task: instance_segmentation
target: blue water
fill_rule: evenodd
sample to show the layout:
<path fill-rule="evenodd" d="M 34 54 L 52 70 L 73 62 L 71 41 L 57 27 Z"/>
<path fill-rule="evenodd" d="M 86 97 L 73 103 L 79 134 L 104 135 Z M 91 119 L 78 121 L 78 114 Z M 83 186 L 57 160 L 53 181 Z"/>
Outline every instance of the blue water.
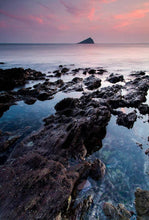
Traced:
<path fill-rule="evenodd" d="M 107 134 L 103 142 L 103 146 L 101 150 L 96 152 L 87 159 L 93 160 L 95 157 L 100 159 L 106 164 L 106 174 L 102 181 L 96 182 L 89 180 L 91 187 L 82 195 L 77 198 L 79 201 L 88 195 L 92 195 L 94 200 L 94 205 L 87 214 L 86 219 L 106 219 L 101 211 L 103 202 L 111 202 L 116 205 L 119 203 L 124 203 L 126 207 L 134 211 L 134 193 L 137 186 L 141 187 L 149 190 L 149 159 L 147 155 L 145 155 L 145 150 L 149 147 L 148 136 L 149 126 L 147 115 L 142 118 L 138 118 L 132 129 L 125 128 L 116 124 L 116 117 L 112 116 L 111 120 L 107 128 Z M 66 44 L 0 44 L 0 62 L 5 62 L 5 64 L 0 66 L 2 68 L 22 67 L 35 69 L 47 73 L 57 69 L 59 65 L 66 65 L 71 69 L 79 67 L 102 67 L 108 70 L 108 74 L 112 72 L 117 73 L 122 73 L 125 78 L 130 78 L 129 75 L 132 71 L 145 70 L 149 75 L 149 44 L 102 44 L 88 45 Z M 0 130 L 12 132 L 14 134 L 20 134 L 23 138 L 27 135 L 39 129 L 43 126 L 43 118 L 55 113 L 54 107 L 57 102 L 66 97 L 79 97 L 83 94 L 79 92 L 64 93 L 60 92 L 55 95 L 54 99 L 42 102 L 38 101 L 33 105 L 27 105 L 22 101 L 11 107 L 0 119 Z M 106 74 L 102 76 L 102 86 L 106 86 L 107 84 L 105 80 L 107 76 Z M 73 77 L 68 75 L 62 79 L 68 82 Z M 140 149 L 137 143 L 141 143 L 143 149 Z M 122 111 L 132 111 L 126 108 Z M 149 104 L 149 99 L 145 102 Z"/>

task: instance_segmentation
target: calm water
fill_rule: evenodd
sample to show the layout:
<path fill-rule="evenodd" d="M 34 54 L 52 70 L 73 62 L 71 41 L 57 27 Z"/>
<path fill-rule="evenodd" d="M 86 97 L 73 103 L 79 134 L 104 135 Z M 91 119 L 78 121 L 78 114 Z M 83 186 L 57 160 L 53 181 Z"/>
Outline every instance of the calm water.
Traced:
<path fill-rule="evenodd" d="M 97 158 L 101 159 L 106 164 L 106 174 L 102 181 L 96 182 L 88 178 L 88 187 L 84 189 L 79 195 L 77 199 L 78 203 L 80 201 L 88 195 L 92 195 L 94 199 L 94 203 L 92 207 L 85 218 L 86 219 L 106 219 L 101 211 L 103 202 L 111 202 L 116 205 L 119 203 L 124 203 L 130 210 L 134 210 L 134 192 L 137 187 L 141 187 L 149 190 L 149 162 L 148 158 L 145 154 L 145 150 L 149 147 L 148 136 L 149 127 L 147 115 L 142 118 L 138 118 L 131 130 L 124 127 L 116 125 L 116 117 L 112 116 L 111 120 L 107 128 L 107 134 L 103 142 L 103 146 L 101 150 L 95 153 L 88 158 L 90 160 Z M 57 69 L 60 64 L 67 65 L 71 68 L 84 67 L 102 67 L 106 69 L 110 72 L 122 73 L 126 77 L 132 71 L 143 70 L 149 72 L 149 44 L 104 44 L 86 45 L 64 44 L 30 44 L 20 45 L 10 44 L 2 45 L 0 43 L 0 62 L 5 62 L 5 64 L 0 66 L 0 68 L 8 68 L 17 67 L 32 68 L 47 73 L 56 69 Z M 33 105 L 26 105 L 23 101 L 19 102 L 15 106 L 11 106 L 9 110 L 0 118 L 0 130 L 12 132 L 14 134 L 18 134 L 22 135 L 22 138 L 41 127 L 43 118 L 55 113 L 54 106 L 56 103 L 65 97 L 80 97 L 82 93 L 78 92 L 65 93 L 60 92 L 56 94 L 54 99 L 42 102 L 38 101 Z M 64 77 L 65 81 L 71 80 L 71 76 Z M 142 144 L 143 150 L 138 147 L 137 142 Z M 127 112 L 133 109 L 122 109 Z M 103 86 L 105 86 L 104 77 L 103 75 Z"/>
<path fill-rule="evenodd" d="M 78 67 L 85 67 L 90 66 L 96 67 L 101 66 L 111 71 L 118 71 L 129 72 L 133 70 L 144 70 L 149 71 L 149 44 L 95 44 L 91 45 L 69 44 L 12 44 L 8 44 L 4 45 L 0 44 L 0 62 L 7 62 L 2 68 L 17 67 L 21 66 L 25 68 L 29 67 L 46 72 L 56 68 L 60 64 L 68 64 L 66 65 L 74 64 Z"/>

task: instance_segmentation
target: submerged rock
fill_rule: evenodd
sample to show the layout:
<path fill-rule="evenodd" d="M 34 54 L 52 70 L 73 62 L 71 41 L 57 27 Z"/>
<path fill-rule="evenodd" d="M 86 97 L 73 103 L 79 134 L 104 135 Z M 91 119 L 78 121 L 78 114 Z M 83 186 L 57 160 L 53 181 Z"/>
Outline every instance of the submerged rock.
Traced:
<path fill-rule="evenodd" d="M 130 220 L 130 219 L 132 215 L 132 213 L 127 210 L 124 206 L 123 204 L 118 204 L 118 206 L 116 207 L 111 204 L 107 202 L 105 203 L 104 203 L 103 207 L 103 211 L 106 217 L 107 216 L 109 219 L 114 220 Z"/>
<path fill-rule="evenodd" d="M 138 217 L 137 219 L 140 220 L 148 220 L 149 218 L 149 191 L 143 190 L 139 188 L 138 187 L 135 193 L 135 206 Z"/>
<path fill-rule="evenodd" d="M 90 175 L 94 180 L 98 180 L 104 176 L 106 167 L 105 166 L 103 162 L 100 161 L 102 160 L 96 159 L 92 164 L 91 166 Z"/>

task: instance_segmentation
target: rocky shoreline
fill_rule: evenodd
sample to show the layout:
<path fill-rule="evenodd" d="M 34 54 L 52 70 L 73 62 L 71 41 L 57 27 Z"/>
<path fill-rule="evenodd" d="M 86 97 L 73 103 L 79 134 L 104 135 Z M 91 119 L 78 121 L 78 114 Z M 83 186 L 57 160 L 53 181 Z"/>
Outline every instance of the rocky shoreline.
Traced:
<path fill-rule="evenodd" d="M 132 75 L 130 80 L 125 81 L 124 76 L 117 74 L 108 74 L 107 81 L 112 85 L 105 87 L 101 87 L 102 83 L 100 76 L 107 72 L 101 68 L 94 69 L 90 68 L 81 68 L 70 70 L 69 67 L 59 66 L 60 67 L 48 76 L 40 72 L 29 69 L 25 70 L 21 68 L 17 68 L 5 70 L 0 70 L 0 77 L 1 81 L 0 86 L 0 116 L 18 101 L 23 100 L 26 104 L 30 105 L 34 104 L 37 100 L 43 101 L 53 99 L 55 94 L 61 91 L 67 93 L 71 91 L 83 92 L 81 98 L 65 98 L 55 105 L 56 113 L 44 119 L 44 127 L 35 133 L 26 138 L 22 141 L 18 142 L 19 137 L 15 135 L 12 139 L 8 133 L 0 132 L 0 154 L 5 155 L 5 159 L 1 156 L 0 183 L 0 194 L 1 198 L 0 205 L 0 219 L 76 219 L 75 216 L 80 216 L 79 219 L 83 219 L 83 213 L 86 212 L 92 203 L 91 197 L 81 203 L 74 209 L 72 205 L 75 200 L 75 194 L 77 187 L 84 183 L 89 177 L 95 180 L 99 180 L 104 176 L 106 167 L 102 161 L 98 159 L 91 161 L 86 160 L 87 156 L 98 150 L 102 147 L 102 141 L 106 134 L 106 128 L 112 115 L 117 115 L 117 124 L 127 127 L 128 129 L 132 128 L 137 118 L 137 110 L 142 114 L 149 114 L 149 106 L 145 103 L 147 94 L 149 87 L 149 76 L 144 72 L 137 72 Z M 136 211 L 139 219 L 143 220 L 149 218 L 149 211 L 145 201 L 149 201 L 148 191 L 142 191 L 136 190 Z M 104 213 L 112 219 L 130 219 L 133 213 L 123 212 L 124 208 L 115 207 L 107 203 L 104 206 Z M 25 85 L 29 80 L 40 81 L 32 87 L 15 90 L 13 89 L 19 86 Z M 132 107 L 136 109 L 131 112 L 127 114 L 118 109 Z M 65 82 L 60 78 L 68 74 L 72 75 L 72 80 Z M 79 76 L 80 71 L 84 77 Z M 49 80 L 55 77 L 55 81 Z M 118 83 L 123 81 L 123 85 Z"/>

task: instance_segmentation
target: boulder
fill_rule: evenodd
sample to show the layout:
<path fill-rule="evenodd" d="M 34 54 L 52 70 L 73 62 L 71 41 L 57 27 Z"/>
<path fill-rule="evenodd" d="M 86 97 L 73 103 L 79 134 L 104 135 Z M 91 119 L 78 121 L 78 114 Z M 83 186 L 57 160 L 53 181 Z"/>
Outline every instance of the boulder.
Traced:
<path fill-rule="evenodd" d="M 107 82 L 108 81 L 112 83 L 116 83 L 122 81 L 124 81 L 124 79 L 123 75 L 115 74 L 111 73 L 113 74 L 109 74 L 111 75 L 107 78 Z"/>
<path fill-rule="evenodd" d="M 106 202 L 107 203 L 104 203 L 103 207 L 103 211 L 105 215 L 106 216 L 110 219 L 115 220 L 130 220 L 130 219 L 132 215 L 132 213 L 127 210 L 124 206 L 123 204 L 118 204 L 118 206 L 116 207 L 110 203 Z"/>
<path fill-rule="evenodd" d="M 128 114 L 126 114 L 122 112 L 118 114 L 117 123 L 118 125 L 122 125 L 128 128 L 132 128 L 134 123 L 135 122 L 137 118 L 136 111 L 134 111 Z"/>
<path fill-rule="evenodd" d="M 135 193 L 135 206 L 138 217 L 137 219 L 140 220 L 148 220 L 149 218 L 149 191 L 143 190 L 139 188 L 138 187 Z"/>
<path fill-rule="evenodd" d="M 90 171 L 90 175 L 94 180 L 98 180 L 104 176 L 106 167 L 105 166 L 103 162 L 101 160 L 97 159 L 92 163 Z"/>
<path fill-rule="evenodd" d="M 99 88 L 101 85 L 101 80 L 98 78 L 92 75 L 93 76 L 88 77 L 84 79 L 84 84 L 86 85 L 87 89 L 92 90 Z"/>

